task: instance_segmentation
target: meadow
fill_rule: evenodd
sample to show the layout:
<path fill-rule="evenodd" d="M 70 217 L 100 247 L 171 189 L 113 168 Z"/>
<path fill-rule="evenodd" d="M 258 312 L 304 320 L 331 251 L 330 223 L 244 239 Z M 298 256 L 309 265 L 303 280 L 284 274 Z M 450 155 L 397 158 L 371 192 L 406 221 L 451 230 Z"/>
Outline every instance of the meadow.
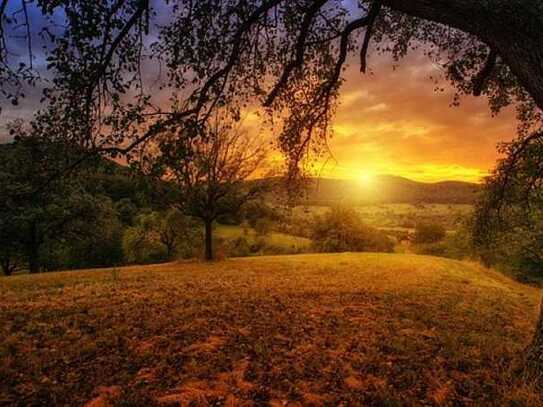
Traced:
<path fill-rule="evenodd" d="M 412 231 L 418 221 L 423 221 L 441 224 L 451 231 L 455 230 L 461 220 L 473 210 L 473 205 L 465 204 L 425 204 L 395 203 L 387 203 L 385 204 L 372 204 L 356 206 L 354 207 L 364 222 L 374 227 L 386 229 L 390 229 L 394 228 Z M 321 215 L 330 210 L 329 206 L 300 205 L 294 208 L 294 214 L 309 219 L 316 215 Z"/>
<path fill-rule="evenodd" d="M 533 333 L 540 294 L 537 289 L 516 282 L 476 264 L 423 256 L 395 254 L 344 253 L 242 258 L 207 264 L 194 262 L 18 276 L 0 279 L 0 405 L 84 405 L 94 406 L 177 405 L 268 405 L 272 406 L 299 405 L 539 405 L 543 402 L 529 384 L 519 382 L 515 375 L 523 351 Z"/>

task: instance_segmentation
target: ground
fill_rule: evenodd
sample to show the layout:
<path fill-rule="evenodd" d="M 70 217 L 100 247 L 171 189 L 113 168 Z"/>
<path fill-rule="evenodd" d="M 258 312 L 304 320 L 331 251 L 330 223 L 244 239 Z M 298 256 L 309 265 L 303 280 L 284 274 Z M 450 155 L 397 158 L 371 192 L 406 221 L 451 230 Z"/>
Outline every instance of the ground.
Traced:
<path fill-rule="evenodd" d="M 274 405 L 394 405 L 533 404 L 542 402 L 528 384 L 515 380 L 515 367 L 532 334 L 540 295 L 537 289 L 520 284 L 474 264 L 422 256 L 393 254 L 307 255 L 234 259 L 212 264 L 184 263 L 0 278 L 0 405 L 109 405 Z"/>

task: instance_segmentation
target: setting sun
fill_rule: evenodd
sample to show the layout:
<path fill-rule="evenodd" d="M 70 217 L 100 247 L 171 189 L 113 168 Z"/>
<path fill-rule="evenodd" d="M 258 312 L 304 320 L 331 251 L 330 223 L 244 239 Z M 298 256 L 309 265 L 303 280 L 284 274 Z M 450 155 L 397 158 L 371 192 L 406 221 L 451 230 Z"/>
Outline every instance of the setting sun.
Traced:
<path fill-rule="evenodd" d="M 367 187 L 374 185 L 375 179 L 375 175 L 369 172 L 363 172 L 359 174 L 358 179 L 359 182 L 362 186 Z"/>

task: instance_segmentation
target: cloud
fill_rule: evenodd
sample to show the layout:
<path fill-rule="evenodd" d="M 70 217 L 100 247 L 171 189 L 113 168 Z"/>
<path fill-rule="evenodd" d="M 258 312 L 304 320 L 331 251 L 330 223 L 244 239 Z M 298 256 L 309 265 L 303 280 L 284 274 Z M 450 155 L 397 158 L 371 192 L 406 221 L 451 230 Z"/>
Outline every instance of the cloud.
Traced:
<path fill-rule="evenodd" d="M 371 63 L 373 74 L 363 76 L 355 63 L 345 71 L 346 80 L 341 91 L 341 101 L 334 123 L 335 137 L 328 143 L 339 166 L 327 170 L 329 176 L 335 176 L 334 171 L 348 177 L 349 171 L 357 175 L 362 167 L 377 173 L 391 173 L 423 180 L 456 179 L 475 181 L 486 175 L 494 165 L 497 158 L 496 146 L 498 142 L 512 139 L 515 134 L 516 122 L 511 108 L 496 117 L 492 117 L 485 98 L 465 97 L 459 107 L 451 107 L 454 93 L 453 89 L 445 83 L 445 91 L 435 93 L 435 83 L 429 78 L 441 75 L 441 71 L 421 54 L 413 53 L 403 60 L 397 68 L 393 69 L 393 61 L 383 56 L 374 57 Z"/>

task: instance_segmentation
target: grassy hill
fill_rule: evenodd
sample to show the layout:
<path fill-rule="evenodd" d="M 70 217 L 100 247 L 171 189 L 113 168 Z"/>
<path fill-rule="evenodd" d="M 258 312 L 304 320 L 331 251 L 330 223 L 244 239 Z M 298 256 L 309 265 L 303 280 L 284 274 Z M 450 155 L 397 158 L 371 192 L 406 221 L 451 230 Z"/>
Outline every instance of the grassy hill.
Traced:
<path fill-rule="evenodd" d="M 433 405 L 541 403 L 529 385 L 514 382 L 510 371 L 530 338 L 537 314 L 538 291 L 472 264 L 414 255 L 338 254 L 234 259 L 216 264 L 182 263 L 108 270 L 56 273 L 0 279 L 0 402 L 10 404 L 80 405 L 89 400 L 117 399 L 118 405 L 241 405 L 286 405 L 287 400 L 297 405 Z"/>

